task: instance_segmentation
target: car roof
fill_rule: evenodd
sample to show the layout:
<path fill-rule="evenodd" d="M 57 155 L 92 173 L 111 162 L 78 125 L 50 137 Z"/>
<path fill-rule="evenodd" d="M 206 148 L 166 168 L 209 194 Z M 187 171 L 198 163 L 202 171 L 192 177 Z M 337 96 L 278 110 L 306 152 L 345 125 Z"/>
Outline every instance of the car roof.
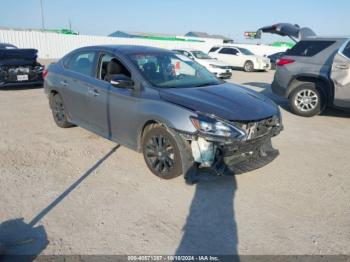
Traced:
<path fill-rule="evenodd" d="M 214 47 L 217 48 L 244 48 L 246 47 L 242 47 L 234 45 L 215 45 L 217 46 L 213 46 L 214 49 Z"/>
<path fill-rule="evenodd" d="M 165 49 L 152 47 L 148 46 L 130 45 L 98 45 L 94 46 L 89 46 L 76 49 L 81 51 L 84 50 L 92 50 L 90 49 L 105 51 L 116 52 L 124 54 L 124 55 L 142 53 L 171 53 L 172 51 Z"/>
<path fill-rule="evenodd" d="M 13 47 L 18 48 L 16 46 L 8 43 L 0 43 L 0 47 Z"/>

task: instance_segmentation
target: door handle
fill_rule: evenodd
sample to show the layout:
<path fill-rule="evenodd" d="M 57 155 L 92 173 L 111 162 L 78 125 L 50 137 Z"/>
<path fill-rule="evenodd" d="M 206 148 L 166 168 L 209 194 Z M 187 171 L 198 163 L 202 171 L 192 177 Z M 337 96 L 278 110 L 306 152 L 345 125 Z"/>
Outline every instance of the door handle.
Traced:
<path fill-rule="evenodd" d="M 60 84 L 65 87 L 69 86 L 68 85 L 68 82 L 66 80 L 62 80 L 61 82 L 60 80 Z"/>
<path fill-rule="evenodd" d="M 349 69 L 349 65 L 343 64 L 338 64 L 334 66 L 338 69 Z"/>
<path fill-rule="evenodd" d="M 90 95 L 95 97 L 100 95 L 98 91 L 95 89 L 90 88 L 89 87 L 88 92 Z"/>

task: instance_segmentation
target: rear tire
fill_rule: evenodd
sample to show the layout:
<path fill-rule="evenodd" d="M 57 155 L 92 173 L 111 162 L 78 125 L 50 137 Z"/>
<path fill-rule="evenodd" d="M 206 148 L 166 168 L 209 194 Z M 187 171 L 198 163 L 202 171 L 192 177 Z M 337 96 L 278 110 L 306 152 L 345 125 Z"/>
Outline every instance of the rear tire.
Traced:
<path fill-rule="evenodd" d="M 246 61 L 244 65 L 244 68 L 243 68 L 245 72 L 253 72 L 254 70 L 254 66 L 253 62 L 249 61 Z"/>
<path fill-rule="evenodd" d="M 145 129 L 142 141 L 142 148 L 144 159 L 148 167 L 153 174 L 163 179 L 171 179 L 187 173 L 193 165 L 192 155 L 188 144 L 179 135 L 159 124 L 152 124 Z"/>
<path fill-rule="evenodd" d="M 64 128 L 68 128 L 73 126 L 68 120 L 66 111 L 64 103 L 62 98 L 60 94 L 58 93 L 54 93 L 56 94 L 51 94 L 50 97 L 49 101 L 52 112 L 53 117 L 55 122 L 58 127 Z"/>
<path fill-rule="evenodd" d="M 324 109 L 325 100 L 323 95 L 317 88 L 315 83 L 308 82 L 302 83 L 296 88 L 292 91 L 289 97 L 289 105 L 292 112 L 297 115 L 305 117 L 311 117 L 320 114 Z"/>

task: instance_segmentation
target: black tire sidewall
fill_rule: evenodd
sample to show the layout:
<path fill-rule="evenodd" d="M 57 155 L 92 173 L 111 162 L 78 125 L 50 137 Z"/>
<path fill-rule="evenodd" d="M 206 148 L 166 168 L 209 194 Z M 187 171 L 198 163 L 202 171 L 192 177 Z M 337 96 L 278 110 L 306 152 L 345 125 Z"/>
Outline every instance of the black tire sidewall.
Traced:
<path fill-rule="evenodd" d="M 293 113 L 300 116 L 307 117 L 312 117 L 316 115 L 320 114 L 323 108 L 324 100 L 322 93 L 317 89 L 316 84 L 312 83 L 303 83 L 296 88 L 292 91 L 289 97 L 289 105 L 292 112 Z M 318 103 L 316 107 L 313 110 L 305 112 L 301 111 L 295 104 L 296 94 L 301 91 L 304 90 L 310 90 L 314 92 L 318 97 Z"/>
<path fill-rule="evenodd" d="M 155 175 L 163 179 L 171 179 L 180 176 L 183 172 L 182 159 L 180 149 L 179 149 L 181 145 L 178 144 L 174 135 L 169 132 L 166 128 L 160 125 L 156 125 L 147 130 L 143 137 L 142 142 L 142 150 L 144 158 L 145 161 L 150 171 Z M 146 156 L 145 150 L 145 146 L 148 140 L 155 135 L 161 135 L 165 138 L 170 142 L 174 149 L 174 166 L 170 172 L 165 176 L 159 173 L 155 170 L 153 169 L 148 160 Z"/>
<path fill-rule="evenodd" d="M 64 102 L 60 94 L 58 93 L 54 94 L 51 94 L 50 97 L 50 101 L 49 101 L 52 112 L 53 117 L 55 122 L 57 126 L 63 128 L 67 128 L 72 126 L 70 122 L 68 121 L 67 116 L 67 112 L 65 107 Z M 58 121 L 58 120 L 53 110 L 54 104 L 58 102 L 56 101 L 60 101 L 63 105 L 64 110 L 65 112 L 64 121 Z"/>
<path fill-rule="evenodd" d="M 254 70 L 254 65 L 252 61 L 246 61 L 244 65 L 244 68 L 243 68 L 245 72 L 253 72 Z M 249 63 L 251 65 L 251 69 L 249 69 L 247 70 L 246 66 L 248 65 Z"/>

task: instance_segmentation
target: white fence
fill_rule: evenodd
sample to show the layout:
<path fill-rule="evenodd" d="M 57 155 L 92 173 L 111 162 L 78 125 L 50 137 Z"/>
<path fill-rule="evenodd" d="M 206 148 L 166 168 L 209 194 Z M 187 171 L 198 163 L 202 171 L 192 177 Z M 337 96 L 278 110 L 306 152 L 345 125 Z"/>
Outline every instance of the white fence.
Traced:
<path fill-rule="evenodd" d="M 206 42 L 187 42 L 177 41 L 155 40 L 140 39 L 134 38 L 121 38 L 97 36 L 79 35 L 66 35 L 53 33 L 30 31 L 0 30 L 0 42 L 13 44 L 21 48 L 33 48 L 37 49 L 39 58 L 44 59 L 55 59 L 60 58 L 69 52 L 80 47 L 92 45 L 102 45 L 111 44 L 120 45 L 124 44 L 131 45 L 142 45 L 151 46 L 169 49 L 184 48 L 191 48 L 201 50 L 205 52 L 208 52 L 210 48 L 219 43 L 214 40 Z M 259 55 L 270 54 L 285 50 L 281 48 L 263 45 L 250 45 L 240 44 L 253 52 Z"/>

